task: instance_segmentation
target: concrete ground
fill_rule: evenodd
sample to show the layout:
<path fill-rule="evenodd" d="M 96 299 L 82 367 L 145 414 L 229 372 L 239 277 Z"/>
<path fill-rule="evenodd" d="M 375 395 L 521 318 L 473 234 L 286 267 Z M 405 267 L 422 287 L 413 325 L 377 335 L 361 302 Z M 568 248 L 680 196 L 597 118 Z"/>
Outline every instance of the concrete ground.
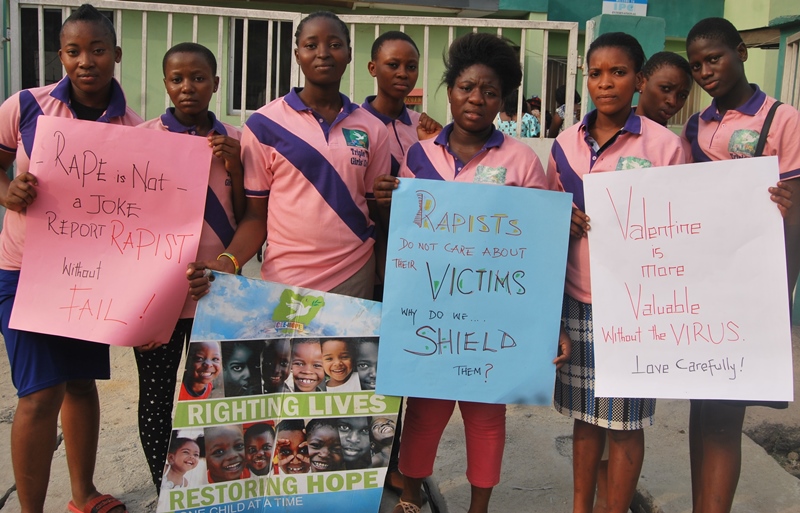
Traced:
<path fill-rule="evenodd" d="M 499 512 L 567 513 L 571 511 L 572 484 L 571 473 L 571 422 L 550 408 L 509 406 L 506 448 L 502 480 L 493 493 L 491 510 Z M 97 489 L 115 495 L 126 503 L 130 513 L 150 513 L 155 511 L 156 497 L 139 443 L 136 422 L 137 382 L 132 349 L 112 348 L 112 380 L 99 383 L 102 409 L 102 421 L 96 476 Z M 652 513 L 691 513 L 691 503 L 688 454 L 688 401 L 659 400 L 656 414 L 656 425 L 646 429 L 646 456 L 633 511 Z M 743 470 L 732 513 L 800 513 L 800 481 L 788 473 L 756 443 L 745 437 L 743 445 Z M 448 427 L 440 445 L 434 473 L 434 498 L 440 512 L 459 513 L 468 511 L 469 485 L 465 478 L 466 462 L 461 419 L 456 412 Z M 16 398 L 7 369 L 5 347 L 0 346 L 0 407 L 0 498 L 0 513 L 19 513 L 20 508 L 12 488 L 14 481 L 10 461 L 9 439 Z M 760 408 L 749 408 L 744 431 L 749 431 L 764 423 L 777 424 L 788 432 L 800 433 L 800 405 L 796 401 L 783 411 Z M 70 495 L 63 445 L 56 451 L 51 472 L 51 482 L 45 512 L 65 512 Z M 793 335 L 795 377 L 800 370 L 800 328 L 795 328 Z M 389 513 L 396 502 L 396 495 L 386 492 L 380 512 Z M 800 379 L 795 378 L 795 396 L 800 398 Z M 422 511 L 435 513 L 429 505 Z M 247 264 L 251 274 L 254 264 Z"/>

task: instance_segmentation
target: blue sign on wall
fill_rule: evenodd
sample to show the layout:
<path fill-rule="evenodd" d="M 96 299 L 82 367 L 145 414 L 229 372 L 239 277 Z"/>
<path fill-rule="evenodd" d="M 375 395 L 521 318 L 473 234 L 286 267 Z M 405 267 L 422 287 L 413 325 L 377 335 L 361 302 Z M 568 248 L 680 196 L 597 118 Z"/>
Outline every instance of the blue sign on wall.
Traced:
<path fill-rule="evenodd" d="M 605 14 L 623 15 L 646 16 L 647 14 L 647 0 L 603 0 L 603 8 L 602 13 Z"/>

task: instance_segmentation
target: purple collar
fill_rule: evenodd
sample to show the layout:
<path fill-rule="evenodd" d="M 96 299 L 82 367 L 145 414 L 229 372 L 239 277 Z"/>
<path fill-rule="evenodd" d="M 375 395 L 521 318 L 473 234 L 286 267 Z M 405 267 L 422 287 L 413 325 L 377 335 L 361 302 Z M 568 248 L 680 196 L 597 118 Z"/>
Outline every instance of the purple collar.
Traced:
<path fill-rule="evenodd" d="M 304 88 L 294 87 L 288 94 L 284 96 L 284 101 L 292 108 L 297 111 L 313 111 L 310 107 L 306 106 L 297 94 Z M 346 95 L 339 93 L 343 105 L 341 114 L 348 115 L 360 107 L 356 104 L 351 102 L 349 98 Z"/>
<path fill-rule="evenodd" d="M 483 146 L 483 149 L 487 149 L 499 147 L 501 146 L 504 140 L 504 134 L 493 126 L 491 135 Z M 448 147 L 449 136 L 453 129 L 454 125 L 455 124 L 451 123 L 446 125 L 435 140 L 435 144 L 442 146 Z"/>
<path fill-rule="evenodd" d="M 192 126 L 188 127 L 182 124 L 175 116 L 175 108 L 170 106 L 160 118 L 162 123 L 170 132 L 177 133 L 189 133 L 193 135 L 197 133 L 196 126 Z M 217 133 L 223 135 L 227 135 L 227 131 L 224 126 L 216 117 L 213 112 L 208 111 L 208 116 L 212 123 L 212 130 Z"/>
<path fill-rule="evenodd" d="M 116 79 L 112 78 L 110 100 L 105 112 L 97 121 L 103 122 L 107 122 L 112 118 L 125 116 L 126 112 L 126 102 L 124 94 L 121 87 Z M 68 76 L 64 76 L 50 93 L 50 96 L 70 106 L 70 87 L 71 83 Z"/>
<path fill-rule="evenodd" d="M 621 131 L 627 132 L 639 135 L 642 133 L 642 125 L 641 118 L 635 114 L 635 108 L 632 108 L 628 118 L 622 128 Z M 597 110 L 595 109 L 586 114 L 580 124 L 580 130 L 588 133 L 589 126 L 597 119 Z"/>
<path fill-rule="evenodd" d="M 396 120 L 379 112 L 372 107 L 371 102 L 376 98 L 375 94 L 371 96 L 367 96 L 364 103 L 360 106 L 375 116 L 385 124 L 388 124 Z M 404 105 L 400 115 L 395 119 L 408 126 L 412 124 L 410 116 L 409 116 L 407 107 Z"/>
<path fill-rule="evenodd" d="M 749 116 L 754 116 L 756 115 L 766 99 L 766 94 L 755 84 L 749 84 L 754 91 L 754 93 L 744 104 L 734 109 L 732 109 Z M 710 106 L 701 113 L 700 117 L 705 121 L 717 120 L 721 119 L 715 98 L 713 99 Z"/>

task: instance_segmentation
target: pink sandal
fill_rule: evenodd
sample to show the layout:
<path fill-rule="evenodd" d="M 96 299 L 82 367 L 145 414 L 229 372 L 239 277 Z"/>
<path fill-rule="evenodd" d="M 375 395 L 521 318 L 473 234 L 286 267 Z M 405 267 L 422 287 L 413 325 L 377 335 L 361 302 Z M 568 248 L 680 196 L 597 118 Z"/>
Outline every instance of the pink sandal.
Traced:
<path fill-rule="evenodd" d="M 68 504 L 68 509 L 70 513 L 110 513 L 114 508 L 123 507 L 126 513 L 127 513 L 127 508 L 121 501 L 108 494 L 104 494 L 96 497 L 87 502 L 83 510 L 77 508 L 73 501 L 70 500 Z"/>

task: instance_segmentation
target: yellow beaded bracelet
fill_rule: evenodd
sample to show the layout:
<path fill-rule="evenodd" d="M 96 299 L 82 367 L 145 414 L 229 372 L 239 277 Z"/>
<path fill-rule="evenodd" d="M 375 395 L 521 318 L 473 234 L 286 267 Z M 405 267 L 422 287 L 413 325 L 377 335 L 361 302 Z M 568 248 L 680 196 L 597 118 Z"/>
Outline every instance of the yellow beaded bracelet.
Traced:
<path fill-rule="evenodd" d="M 241 268 L 236 258 L 233 254 L 225 252 L 222 252 L 217 258 L 217 260 L 219 260 L 223 257 L 225 257 L 229 258 L 232 262 L 234 266 L 235 270 L 235 274 L 240 275 L 241 275 Z"/>

